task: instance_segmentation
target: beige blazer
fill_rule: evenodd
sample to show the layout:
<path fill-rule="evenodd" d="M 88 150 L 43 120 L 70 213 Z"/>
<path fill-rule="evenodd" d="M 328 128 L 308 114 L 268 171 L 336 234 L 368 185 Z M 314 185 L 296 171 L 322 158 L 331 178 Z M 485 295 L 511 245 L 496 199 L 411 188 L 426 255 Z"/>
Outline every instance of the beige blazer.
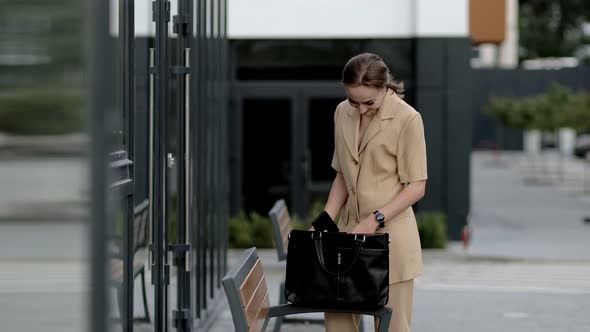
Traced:
<path fill-rule="evenodd" d="M 344 207 L 340 212 L 338 225 L 341 231 L 351 231 L 358 222 L 389 203 L 397 195 L 401 192 L 405 183 L 427 179 L 426 149 L 422 119 L 420 114 L 390 90 L 368 127 L 359 145 L 358 131 L 361 114 L 345 100 L 337 106 L 334 117 L 335 125 L 335 149 L 332 162 L 332 167 L 343 174 L 348 191 L 348 198 Z M 414 211 L 410 207 L 395 217 L 387 216 L 386 228 L 377 231 L 390 233 L 390 284 L 412 279 L 422 273 L 422 254 Z"/>

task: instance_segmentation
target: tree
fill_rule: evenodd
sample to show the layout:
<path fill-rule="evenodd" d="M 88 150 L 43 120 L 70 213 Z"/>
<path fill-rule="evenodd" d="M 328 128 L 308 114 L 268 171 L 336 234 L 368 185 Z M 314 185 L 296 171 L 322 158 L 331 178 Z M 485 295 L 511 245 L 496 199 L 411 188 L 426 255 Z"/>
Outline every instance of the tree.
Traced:
<path fill-rule="evenodd" d="M 44 87 L 50 84 L 63 83 L 64 75 L 81 73 L 83 64 L 84 12 L 84 2 L 77 0 L 0 0 L 0 30 L 2 34 L 0 38 L 0 49 L 5 46 L 1 54 L 30 59 L 39 59 L 32 63 L 27 62 L 8 64 L 0 63 L 0 81 L 9 82 L 8 88 L 16 88 L 20 86 L 37 86 Z M 80 82 L 74 82 L 76 86 Z"/>
<path fill-rule="evenodd" d="M 590 21 L 590 1 L 586 0 L 520 0 L 519 19 L 520 56 L 521 60 L 534 58 L 551 57 L 569 57 L 574 56 L 575 51 L 583 45 L 590 42 L 583 32 L 583 24 Z"/>
<path fill-rule="evenodd" d="M 575 129 L 580 132 L 590 132 L 590 92 L 580 91 L 572 95 L 572 100 L 567 106 L 561 116 L 560 120 L 564 126 L 571 127 Z"/>

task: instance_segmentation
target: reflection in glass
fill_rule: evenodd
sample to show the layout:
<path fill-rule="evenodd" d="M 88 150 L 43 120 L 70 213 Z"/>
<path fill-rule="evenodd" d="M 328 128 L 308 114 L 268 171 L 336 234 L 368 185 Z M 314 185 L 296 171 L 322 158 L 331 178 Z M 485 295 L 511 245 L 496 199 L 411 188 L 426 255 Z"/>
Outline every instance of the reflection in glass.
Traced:
<path fill-rule="evenodd" d="M 0 320 L 4 331 L 84 331 L 87 319 L 88 275 L 87 229 L 89 198 L 88 167 L 89 140 L 85 132 L 82 81 L 82 2 L 74 0 L 46 1 L 20 0 L 0 2 L 0 131 Z"/>

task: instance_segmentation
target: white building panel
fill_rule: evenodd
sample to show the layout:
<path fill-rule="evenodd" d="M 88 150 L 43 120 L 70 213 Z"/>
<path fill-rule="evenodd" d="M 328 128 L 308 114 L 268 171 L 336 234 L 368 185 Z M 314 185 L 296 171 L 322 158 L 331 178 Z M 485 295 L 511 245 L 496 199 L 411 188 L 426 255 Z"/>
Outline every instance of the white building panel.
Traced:
<path fill-rule="evenodd" d="M 134 18 L 135 36 L 141 37 L 150 36 L 155 36 L 155 23 L 152 18 L 152 0 L 145 0 L 141 1 L 135 1 L 134 6 L 135 17 Z M 118 17 L 119 9 L 119 0 L 110 0 L 110 33 L 114 36 L 118 36 L 118 31 L 119 21 Z M 177 0 L 170 0 L 171 20 L 172 22 L 172 17 L 177 14 Z M 169 31 L 172 35 L 172 24 L 169 24 Z"/>
<path fill-rule="evenodd" d="M 415 36 L 420 37 L 465 37 L 469 35 L 468 17 L 469 13 L 468 8 L 468 0 L 415 0 L 416 10 L 416 17 L 415 15 L 416 29 Z"/>
<path fill-rule="evenodd" d="M 228 36 L 233 39 L 250 38 L 388 38 L 421 37 L 468 37 L 468 0 L 314 0 L 228 0 Z"/>
<path fill-rule="evenodd" d="M 285 0 L 228 0 L 227 30 L 229 38 L 240 39 L 334 38 L 398 38 L 421 37 L 468 37 L 468 0 Z M 135 36 L 155 36 L 155 25 L 152 19 L 152 1 L 135 1 Z M 118 0 L 111 0 L 111 34 L 118 35 Z M 177 10 L 177 0 L 170 0 L 171 16 L 175 15 Z M 195 0 L 204 2 L 209 12 L 213 3 L 209 0 Z M 172 36 L 172 23 L 169 30 Z"/>
<path fill-rule="evenodd" d="M 242 38 L 360 38 L 411 37 L 413 28 L 411 0 L 263 0 L 228 0 L 228 36 L 233 39 Z"/>

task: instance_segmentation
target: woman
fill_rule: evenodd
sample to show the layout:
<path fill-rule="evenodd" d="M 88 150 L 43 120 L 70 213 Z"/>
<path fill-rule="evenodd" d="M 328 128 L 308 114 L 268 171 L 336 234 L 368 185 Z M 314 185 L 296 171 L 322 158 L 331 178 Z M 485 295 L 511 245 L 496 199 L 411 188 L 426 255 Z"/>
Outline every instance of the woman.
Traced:
<path fill-rule="evenodd" d="M 395 83 L 387 66 L 381 58 L 374 54 L 364 53 L 351 58 L 344 67 L 342 81 L 348 98 L 337 106 L 334 117 L 335 123 L 335 149 L 331 166 L 337 173 L 331 188 L 325 210 L 333 220 L 340 214 L 338 226 L 341 231 L 353 233 L 389 233 L 390 245 L 389 307 L 394 308 L 389 331 L 409 331 L 412 314 L 414 279 L 422 270 L 421 246 L 412 205 L 423 197 L 427 178 L 426 151 L 422 119 L 419 113 L 401 99 L 400 95 L 403 91 L 403 85 Z M 351 314 L 326 313 L 326 332 L 358 331 L 359 318 Z"/>

